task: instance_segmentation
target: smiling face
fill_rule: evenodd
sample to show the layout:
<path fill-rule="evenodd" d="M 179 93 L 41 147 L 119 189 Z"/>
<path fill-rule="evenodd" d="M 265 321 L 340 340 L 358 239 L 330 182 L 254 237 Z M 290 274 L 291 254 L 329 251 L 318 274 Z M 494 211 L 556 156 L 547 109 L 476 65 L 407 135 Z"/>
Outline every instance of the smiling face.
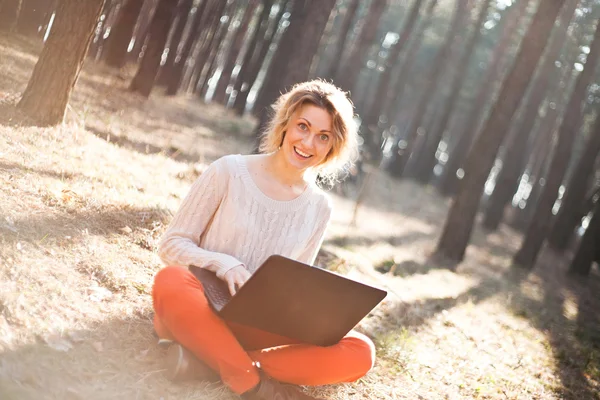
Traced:
<path fill-rule="evenodd" d="M 324 109 L 311 104 L 304 104 L 291 116 L 285 129 L 286 131 L 284 139 L 281 148 L 287 162 L 292 166 L 303 171 L 309 168 L 320 165 L 325 159 L 332 148 L 334 139 L 332 132 L 333 121 L 329 112 Z"/>

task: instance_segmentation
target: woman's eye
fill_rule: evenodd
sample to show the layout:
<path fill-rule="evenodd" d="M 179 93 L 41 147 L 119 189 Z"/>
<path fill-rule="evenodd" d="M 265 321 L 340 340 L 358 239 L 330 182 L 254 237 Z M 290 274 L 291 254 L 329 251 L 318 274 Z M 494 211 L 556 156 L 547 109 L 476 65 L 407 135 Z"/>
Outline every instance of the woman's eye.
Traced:
<path fill-rule="evenodd" d="M 327 141 L 329 140 L 329 136 L 325 134 L 321 134 L 320 137 L 322 141 Z"/>
<path fill-rule="evenodd" d="M 305 123 L 301 123 L 298 125 L 301 130 L 305 131 L 309 128 L 308 127 Z"/>

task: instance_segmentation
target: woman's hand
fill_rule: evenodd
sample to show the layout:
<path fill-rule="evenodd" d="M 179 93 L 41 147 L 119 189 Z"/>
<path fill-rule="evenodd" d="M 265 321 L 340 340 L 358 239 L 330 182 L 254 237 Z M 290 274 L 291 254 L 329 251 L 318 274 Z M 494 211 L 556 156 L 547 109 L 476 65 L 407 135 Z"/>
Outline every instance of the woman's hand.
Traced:
<path fill-rule="evenodd" d="M 239 288 L 250 278 L 250 274 L 242 264 L 233 268 L 228 271 L 223 275 L 223 279 L 227 284 L 230 292 L 233 297 Z"/>

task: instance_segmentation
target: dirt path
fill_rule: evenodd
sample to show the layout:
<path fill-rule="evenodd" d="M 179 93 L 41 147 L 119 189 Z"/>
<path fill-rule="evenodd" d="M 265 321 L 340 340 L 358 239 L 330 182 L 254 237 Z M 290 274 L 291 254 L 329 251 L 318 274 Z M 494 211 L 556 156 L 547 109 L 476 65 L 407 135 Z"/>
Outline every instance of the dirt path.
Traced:
<path fill-rule="evenodd" d="M 202 105 L 192 98 L 168 99 L 158 95 L 146 102 L 127 93 L 125 78 L 99 65 L 88 64 L 76 89 L 66 125 L 50 130 L 17 126 L 11 103 L 24 87 L 35 60 L 36 46 L 19 39 L 0 38 L 0 294 L 0 399 L 234 399 L 223 386 L 198 383 L 173 385 L 163 377 L 162 353 L 152 335 L 150 294 L 153 275 L 161 267 L 155 251 L 157 241 L 190 185 L 207 163 L 224 154 L 249 151 L 253 121 L 234 117 L 218 107 Z M 600 324 L 598 320 L 600 281 L 597 271 L 588 282 L 566 280 L 564 259 L 546 252 L 533 274 L 515 271 L 508 265 L 519 238 L 507 229 L 493 235 L 477 230 L 465 262 L 453 273 L 429 257 L 449 203 L 432 190 L 407 182 L 399 183 L 375 172 L 355 226 L 349 225 L 355 208 L 352 199 L 332 194 L 336 211 L 319 262 L 328 267 L 387 288 L 391 294 L 359 327 L 378 343 L 378 361 L 373 371 L 357 383 L 315 389 L 332 399 L 453 399 L 476 398 L 503 399 L 595 399 L 600 389 Z"/>

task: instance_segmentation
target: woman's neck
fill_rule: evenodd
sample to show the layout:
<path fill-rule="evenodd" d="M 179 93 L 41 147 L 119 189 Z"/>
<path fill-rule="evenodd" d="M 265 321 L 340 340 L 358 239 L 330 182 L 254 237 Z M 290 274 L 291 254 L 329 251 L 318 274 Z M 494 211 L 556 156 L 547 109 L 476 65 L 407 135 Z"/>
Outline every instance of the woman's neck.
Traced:
<path fill-rule="evenodd" d="M 283 185 L 290 186 L 305 186 L 306 182 L 305 177 L 306 171 L 302 171 L 294 168 L 289 165 L 284 158 L 283 152 L 277 151 L 268 155 L 267 156 L 267 164 L 269 171 L 275 178 L 279 182 Z"/>

